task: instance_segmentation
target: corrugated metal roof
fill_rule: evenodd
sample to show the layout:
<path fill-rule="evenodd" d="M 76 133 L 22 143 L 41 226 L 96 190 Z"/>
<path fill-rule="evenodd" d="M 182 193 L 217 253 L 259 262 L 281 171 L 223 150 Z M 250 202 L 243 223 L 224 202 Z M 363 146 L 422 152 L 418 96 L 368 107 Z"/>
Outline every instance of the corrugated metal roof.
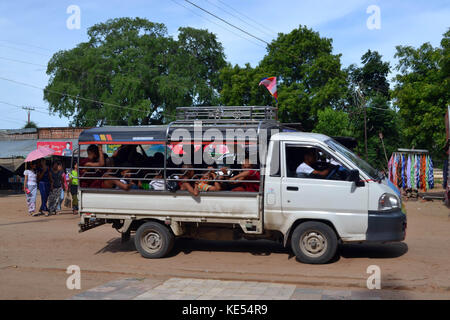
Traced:
<path fill-rule="evenodd" d="M 0 158 L 14 158 L 21 157 L 25 158 L 29 153 L 37 148 L 37 141 L 44 142 L 52 142 L 57 141 L 68 142 L 72 142 L 72 147 L 75 151 L 78 147 L 78 139 L 27 139 L 25 140 L 8 140 L 0 141 Z"/>
<path fill-rule="evenodd" d="M 21 157 L 25 158 L 30 152 L 36 149 L 37 145 L 37 140 L 33 139 L 28 140 L 18 140 L 10 141 L 6 140 L 4 141 L 0 141 L 0 158 L 8 158 Z"/>

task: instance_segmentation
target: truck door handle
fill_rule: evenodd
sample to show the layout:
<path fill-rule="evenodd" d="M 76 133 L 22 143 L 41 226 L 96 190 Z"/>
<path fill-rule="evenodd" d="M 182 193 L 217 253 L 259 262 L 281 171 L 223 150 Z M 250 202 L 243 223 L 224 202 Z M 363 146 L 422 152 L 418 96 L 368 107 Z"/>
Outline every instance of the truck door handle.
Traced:
<path fill-rule="evenodd" d="M 300 189 L 298 187 L 294 186 L 288 186 L 287 189 L 289 191 L 297 191 Z"/>

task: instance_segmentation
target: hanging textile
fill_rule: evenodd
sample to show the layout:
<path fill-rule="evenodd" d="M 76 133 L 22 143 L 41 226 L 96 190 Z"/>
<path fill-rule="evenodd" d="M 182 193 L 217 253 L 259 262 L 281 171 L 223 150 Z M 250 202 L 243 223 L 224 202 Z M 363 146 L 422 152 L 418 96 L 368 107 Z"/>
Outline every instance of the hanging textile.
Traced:
<path fill-rule="evenodd" d="M 405 152 L 394 152 L 388 162 L 389 179 L 397 188 L 402 189 L 426 190 L 434 188 L 434 171 L 432 158 L 428 155 L 429 154 L 411 151 Z"/>
<path fill-rule="evenodd" d="M 434 187 L 434 177 L 433 162 L 431 158 L 432 157 L 429 157 L 428 170 L 429 168 L 428 177 L 429 189 L 433 189 Z"/>
<path fill-rule="evenodd" d="M 420 160 L 418 155 L 415 155 L 416 161 L 416 188 L 417 190 L 420 189 Z"/>
<path fill-rule="evenodd" d="M 426 157 L 422 156 L 421 159 L 421 164 L 420 181 L 421 189 L 424 191 L 426 191 Z"/>
<path fill-rule="evenodd" d="M 411 188 L 411 155 L 407 155 L 407 166 L 406 171 L 407 181 L 407 185 L 406 183 L 407 188 Z"/>

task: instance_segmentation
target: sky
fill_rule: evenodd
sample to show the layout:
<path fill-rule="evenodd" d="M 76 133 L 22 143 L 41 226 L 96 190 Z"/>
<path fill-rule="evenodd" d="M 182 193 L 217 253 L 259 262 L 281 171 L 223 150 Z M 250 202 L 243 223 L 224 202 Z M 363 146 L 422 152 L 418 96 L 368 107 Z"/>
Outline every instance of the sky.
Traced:
<path fill-rule="evenodd" d="M 341 54 L 341 63 L 345 67 L 353 63 L 359 64 L 361 56 L 369 49 L 378 51 L 394 67 L 396 63 L 395 50 L 396 45 L 407 45 L 417 47 L 426 42 L 438 47 L 443 35 L 450 26 L 450 2 L 446 0 L 282 0 L 275 1 L 259 0 L 188 0 L 261 39 L 261 41 L 239 31 L 193 6 L 184 0 L 46 0 L 0 0 L 0 129 L 16 129 L 25 126 L 28 112 L 21 107 L 32 107 L 31 118 L 40 127 L 68 126 L 70 119 L 48 114 L 48 104 L 43 100 L 43 90 L 49 79 L 45 72 L 48 61 L 55 52 L 72 48 L 88 39 L 87 29 L 94 24 L 121 17 L 139 17 L 165 24 L 170 35 L 176 38 L 179 27 L 189 26 L 208 30 L 215 33 L 224 47 L 227 61 L 241 65 L 248 63 L 255 67 L 266 53 L 264 41 L 269 42 L 277 37 L 277 33 L 288 33 L 301 25 L 311 28 L 322 36 L 333 39 L 334 54 Z M 75 22 L 71 6 L 79 7 L 79 29 Z"/>

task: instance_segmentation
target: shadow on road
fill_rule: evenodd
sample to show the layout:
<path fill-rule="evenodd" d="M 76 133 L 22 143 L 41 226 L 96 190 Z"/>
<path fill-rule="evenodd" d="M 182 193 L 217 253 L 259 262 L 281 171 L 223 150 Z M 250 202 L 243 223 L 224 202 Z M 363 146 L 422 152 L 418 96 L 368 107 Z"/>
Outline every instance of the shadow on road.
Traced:
<path fill-rule="evenodd" d="M 293 255 L 289 249 L 285 248 L 277 242 L 265 240 L 245 240 L 223 241 L 217 241 L 194 239 L 178 239 L 175 244 L 174 248 L 171 253 L 171 256 L 175 256 L 180 253 L 189 254 L 195 251 L 231 252 L 247 252 L 255 256 L 268 256 L 273 253 L 277 253 L 288 254 L 289 259 L 293 257 Z"/>
<path fill-rule="evenodd" d="M 377 244 L 346 244 L 340 246 L 340 255 L 345 258 L 396 258 L 401 256 L 407 253 L 408 247 L 406 243 L 400 242 L 395 243 Z"/>
<path fill-rule="evenodd" d="M 176 240 L 173 250 L 167 257 L 173 257 L 181 254 L 189 254 L 196 251 L 225 252 L 240 252 L 249 253 L 255 256 L 268 256 L 273 253 L 278 254 L 286 254 L 289 260 L 295 257 L 290 249 L 283 247 L 283 245 L 273 241 L 265 240 L 246 240 L 224 241 L 218 241 L 180 238 Z M 331 263 L 339 261 L 341 257 L 346 258 L 396 258 L 405 254 L 408 250 L 408 246 L 404 243 L 390 243 L 388 244 L 351 244 L 341 245 L 338 253 Z M 134 243 L 133 238 L 123 244 L 120 238 L 111 238 L 106 245 L 95 254 L 110 252 L 135 252 L 136 250 Z"/>

